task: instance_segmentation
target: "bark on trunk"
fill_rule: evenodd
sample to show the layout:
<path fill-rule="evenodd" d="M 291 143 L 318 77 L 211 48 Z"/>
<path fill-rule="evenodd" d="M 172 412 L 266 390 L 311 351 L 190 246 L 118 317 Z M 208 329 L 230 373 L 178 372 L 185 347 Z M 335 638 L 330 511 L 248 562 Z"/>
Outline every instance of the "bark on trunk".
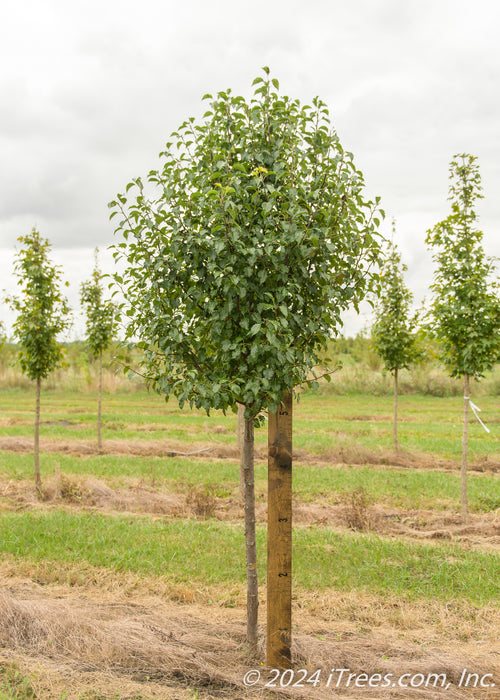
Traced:
<path fill-rule="evenodd" d="M 461 476 L 461 496 L 462 522 L 467 523 L 469 519 L 468 506 L 467 481 L 467 462 L 468 440 L 468 426 L 469 404 L 469 375 L 465 374 L 464 377 L 464 411 L 463 428 L 462 451 Z"/>
<path fill-rule="evenodd" d="M 246 546 L 247 588 L 247 641 L 252 653 L 256 653 L 258 641 L 258 587 L 255 508 L 254 465 L 254 418 L 248 419 L 243 418 L 244 426 L 241 454 L 241 462 L 244 479 L 245 540 Z"/>
<path fill-rule="evenodd" d="M 397 425 L 398 401 L 398 371 L 397 367 L 394 371 L 394 405 L 393 428 L 393 445 L 394 451 L 398 451 Z"/>
<path fill-rule="evenodd" d="M 42 496 L 42 486 L 39 462 L 39 436 L 40 414 L 41 379 L 39 376 L 36 381 L 36 400 L 35 415 L 34 438 L 34 468 L 35 484 L 38 495 Z"/>
<path fill-rule="evenodd" d="M 102 394 L 102 348 L 99 355 L 99 361 L 98 394 L 98 402 L 97 425 L 97 441 L 98 451 L 101 452 L 102 450 L 101 423 Z"/>

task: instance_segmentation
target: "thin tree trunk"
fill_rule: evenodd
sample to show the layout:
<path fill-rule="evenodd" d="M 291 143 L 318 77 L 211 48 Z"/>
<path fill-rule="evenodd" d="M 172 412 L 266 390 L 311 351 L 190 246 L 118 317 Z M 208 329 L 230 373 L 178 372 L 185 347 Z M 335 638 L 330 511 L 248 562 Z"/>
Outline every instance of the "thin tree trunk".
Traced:
<path fill-rule="evenodd" d="M 240 457 L 240 497 L 242 502 L 245 503 L 245 464 L 243 447 L 245 427 L 245 420 L 244 416 L 245 408 L 244 404 L 238 404 L 237 425 L 237 438 Z"/>
<path fill-rule="evenodd" d="M 98 451 L 101 452 L 102 450 L 101 425 L 101 419 L 102 397 L 102 357 L 103 353 L 101 348 L 99 356 L 99 364 L 98 393 L 98 402 L 97 425 L 97 441 Z"/>
<path fill-rule="evenodd" d="M 464 377 L 464 410 L 463 429 L 462 452 L 461 477 L 461 496 L 462 522 L 467 523 L 469 519 L 468 506 L 467 483 L 467 463 L 468 441 L 468 426 L 469 404 L 469 375 L 465 374 Z"/>
<path fill-rule="evenodd" d="M 37 377 L 36 384 L 36 401 L 35 414 L 34 437 L 34 468 L 35 484 L 38 496 L 42 496 L 42 485 L 40 473 L 39 456 L 39 436 L 40 414 L 40 404 L 41 382 L 41 377 Z"/>
<path fill-rule="evenodd" d="M 256 533 L 255 502 L 254 471 L 254 418 L 245 419 L 243 415 L 244 427 L 241 454 L 241 462 L 244 479 L 245 540 L 246 544 L 247 588 L 247 641 L 252 653 L 256 653 L 258 640 L 258 609 L 259 605 L 258 592 Z"/>
<path fill-rule="evenodd" d="M 395 368 L 394 373 L 394 406 L 393 429 L 393 447 L 395 452 L 399 451 L 398 450 L 397 425 L 398 401 L 398 370 L 399 369 Z"/>

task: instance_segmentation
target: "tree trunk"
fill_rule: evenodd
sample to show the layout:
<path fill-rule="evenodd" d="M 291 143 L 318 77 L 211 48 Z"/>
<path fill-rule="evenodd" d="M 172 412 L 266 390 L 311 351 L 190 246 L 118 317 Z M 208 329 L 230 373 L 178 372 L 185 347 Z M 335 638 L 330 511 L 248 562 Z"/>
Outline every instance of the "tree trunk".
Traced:
<path fill-rule="evenodd" d="M 269 415 L 268 452 L 268 529 L 267 550 L 268 556 L 267 573 L 267 666 L 271 668 L 291 668 L 291 629 L 292 559 L 292 392 L 287 392 L 277 413 Z"/>
<path fill-rule="evenodd" d="M 34 437 L 34 471 L 36 491 L 39 497 L 42 496 L 42 485 L 40 473 L 39 458 L 39 436 L 40 414 L 40 404 L 41 382 L 41 378 L 37 376 L 36 383 L 36 401 L 35 414 Z"/>
<path fill-rule="evenodd" d="M 246 545 L 247 591 L 247 640 L 251 653 L 255 653 L 257 649 L 258 637 L 258 586 L 257 563 L 256 532 L 254 475 L 254 418 L 247 419 L 243 417 L 243 432 L 241 450 L 241 463 L 244 480 L 245 541 Z"/>
<path fill-rule="evenodd" d="M 243 404 L 238 404 L 237 425 L 237 434 L 238 448 L 240 456 L 240 497 L 242 502 L 245 503 L 245 464 L 243 447 L 245 428 L 245 417 L 244 419 L 245 407 Z"/>
<path fill-rule="evenodd" d="M 393 447 L 395 452 L 399 451 L 398 450 L 397 425 L 398 401 L 398 370 L 399 369 L 395 368 L 394 373 L 394 405 L 393 428 Z"/>
<path fill-rule="evenodd" d="M 464 377 L 464 411 L 463 428 L 462 451 L 461 476 L 461 496 L 462 522 L 467 523 L 469 519 L 468 506 L 467 483 L 467 462 L 468 440 L 468 425 L 469 403 L 469 375 L 465 374 Z"/>
<path fill-rule="evenodd" d="M 97 443 L 98 451 L 101 452 L 102 450 L 101 425 L 101 419 L 102 397 L 102 359 L 103 353 L 101 348 L 99 355 L 98 382 L 98 402 L 97 425 Z"/>

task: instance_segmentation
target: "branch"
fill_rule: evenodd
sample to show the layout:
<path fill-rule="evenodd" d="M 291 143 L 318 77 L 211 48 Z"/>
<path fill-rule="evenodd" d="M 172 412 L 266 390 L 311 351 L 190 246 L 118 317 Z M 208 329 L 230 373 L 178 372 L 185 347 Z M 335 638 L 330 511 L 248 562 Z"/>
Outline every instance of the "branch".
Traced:
<path fill-rule="evenodd" d="M 172 450 L 167 450 L 166 453 L 167 456 L 179 455 L 184 456 L 188 456 L 190 455 L 202 453 L 214 449 L 214 447 L 207 447 L 209 448 L 204 448 L 199 450 L 191 451 L 186 453 Z"/>
<path fill-rule="evenodd" d="M 341 365 L 338 365 L 334 370 L 328 371 L 319 376 L 316 376 L 310 379 L 306 379 L 305 381 L 295 386 L 294 389 L 299 388 L 300 388 L 305 384 L 309 382 L 316 381 L 317 381 L 327 376 L 329 376 L 341 370 L 342 369 Z"/>
<path fill-rule="evenodd" d="M 126 364 L 120 361 L 118 358 L 114 357 L 113 362 L 119 365 L 125 369 L 132 372 L 136 375 L 141 377 L 147 381 L 151 381 L 151 377 L 149 377 L 143 374 Z"/>

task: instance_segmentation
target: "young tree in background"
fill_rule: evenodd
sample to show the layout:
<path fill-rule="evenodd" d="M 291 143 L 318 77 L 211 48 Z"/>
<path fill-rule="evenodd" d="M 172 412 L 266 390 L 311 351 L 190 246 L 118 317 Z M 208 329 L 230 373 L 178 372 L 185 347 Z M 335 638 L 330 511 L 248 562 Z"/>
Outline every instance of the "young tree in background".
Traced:
<path fill-rule="evenodd" d="M 478 380 L 500 359 L 500 285 L 495 270 L 495 261 L 485 255 L 481 242 L 484 234 L 476 228 L 477 215 L 474 209 L 475 201 L 482 197 L 481 179 L 476 157 L 468 154 L 459 154 L 454 156 L 449 169 L 450 178 L 449 197 L 452 213 L 427 233 L 427 243 L 436 249 L 433 258 L 437 264 L 432 289 L 434 293 L 431 309 L 431 330 L 440 342 L 442 350 L 441 358 L 451 376 L 464 378 L 464 411 L 461 476 L 462 480 L 462 518 L 465 523 L 468 519 L 467 479 L 468 417 L 470 398 L 470 378 Z"/>
<path fill-rule="evenodd" d="M 256 649 L 258 596 L 256 561 L 253 461 L 253 422 L 263 410 L 275 415 L 293 388 L 309 378 L 329 337 L 341 326 L 341 312 L 350 305 L 357 306 L 370 282 L 369 268 L 378 260 L 376 205 L 363 198 L 363 176 L 353 165 L 352 154 L 344 152 L 330 124 L 327 107 L 317 98 L 310 107 L 278 94 L 278 80 L 268 78 L 268 68 L 265 78 L 256 77 L 254 99 L 233 96 L 229 90 L 217 94 L 200 125 L 189 119 L 177 131 L 163 153 L 163 169 L 149 172 L 148 183 L 157 188 L 157 199 L 148 199 L 140 177 L 129 184 L 126 190 L 135 189 L 135 197 L 129 201 L 124 193 L 109 205 L 124 216 L 116 229 L 123 237 L 114 254 L 127 260 L 124 276 L 115 275 L 129 306 L 128 336 L 139 338 L 144 352 L 145 373 L 154 389 L 204 410 L 234 408 L 238 402 L 246 407 L 244 436 L 245 472 L 245 520 L 247 563 L 247 638 L 251 648 Z M 291 454 L 273 444 L 275 458 L 291 475 Z M 272 663 L 287 664 L 287 630 L 279 644 L 284 654 Z M 280 580 L 291 581 L 291 573 L 285 572 Z M 291 516 L 282 519 L 291 529 Z"/>
<path fill-rule="evenodd" d="M 16 255 L 14 270 L 22 290 L 22 297 L 8 297 L 7 301 L 13 310 L 19 312 L 13 327 L 14 338 L 18 343 L 21 369 L 30 379 L 36 382 L 36 400 L 34 446 L 34 462 L 35 482 L 38 494 L 42 496 L 42 486 L 39 463 L 39 436 L 41 380 L 61 364 L 63 357 L 63 349 L 57 339 L 58 335 L 69 327 L 69 307 L 66 299 L 60 292 L 61 274 L 59 268 L 51 263 L 48 256 L 50 248 L 48 240 L 41 237 L 38 231 L 34 228 L 31 233 L 17 240 L 24 246 Z"/>
<path fill-rule="evenodd" d="M 98 265 L 98 249 L 95 248 L 95 265 L 91 280 L 83 283 L 81 287 L 81 302 L 86 314 L 86 343 L 93 359 L 98 359 L 98 403 L 97 426 L 97 440 L 98 450 L 102 450 L 102 439 L 101 434 L 102 423 L 101 419 L 102 397 L 103 352 L 109 348 L 116 334 L 116 324 L 117 320 L 115 306 L 110 300 L 106 301 L 103 297 L 104 292 L 102 282 L 103 276 Z"/>
<path fill-rule="evenodd" d="M 417 321 L 416 315 L 411 316 L 410 311 L 413 296 L 404 283 L 404 273 L 408 268 L 401 262 L 401 256 L 395 244 L 391 243 L 388 255 L 384 263 L 380 278 L 381 284 L 380 294 L 375 312 L 375 321 L 372 328 L 372 340 L 376 351 L 383 361 L 385 369 L 394 374 L 394 399 L 393 442 L 394 450 L 398 450 L 397 429 L 398 395 L 398 370 L 407 367 L 418 358 L 419 354 L 417 347 L 415 330 Z"/>

